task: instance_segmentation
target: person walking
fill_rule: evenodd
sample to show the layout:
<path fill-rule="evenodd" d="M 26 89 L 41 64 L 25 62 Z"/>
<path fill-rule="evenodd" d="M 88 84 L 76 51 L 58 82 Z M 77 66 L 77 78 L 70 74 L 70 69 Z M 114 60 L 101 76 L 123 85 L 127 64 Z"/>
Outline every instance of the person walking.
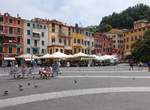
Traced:
<path fill-rule="evenodd" d="M 138 64 L 138 70 L 142 70 L 143 68 L 143 63 L 140 61 Z"/>
<path fill-rule="evenodd" d="M 133 61 L 131 59 L 129 62 L 129 66 L 130 66 L 129 70 L 133 70 L 134 69 L 133 66 Z"/>
<path fill-rule="evenodd" d="M 147 62 L 148 70 L 150 73 L 150 61 Z"/>

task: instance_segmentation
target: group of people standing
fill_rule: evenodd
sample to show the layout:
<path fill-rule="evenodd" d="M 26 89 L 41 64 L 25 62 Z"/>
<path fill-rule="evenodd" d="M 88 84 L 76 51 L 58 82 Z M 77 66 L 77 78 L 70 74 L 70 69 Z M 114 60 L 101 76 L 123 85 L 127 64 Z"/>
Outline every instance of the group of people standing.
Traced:
<path fill-rule="evenodd" d="M 136 63 L 132 60 L 129 60 L 129 66 L 130 66 L 129 70 L 134 70 L 134 65 L 138 66 L 138 70 L 143 70 L 144 64 L 144 63 L 140 61 L 141 62 Z M 146 63 L 148 68 L 149 73 L 150 71 L 150 61 Z"/>

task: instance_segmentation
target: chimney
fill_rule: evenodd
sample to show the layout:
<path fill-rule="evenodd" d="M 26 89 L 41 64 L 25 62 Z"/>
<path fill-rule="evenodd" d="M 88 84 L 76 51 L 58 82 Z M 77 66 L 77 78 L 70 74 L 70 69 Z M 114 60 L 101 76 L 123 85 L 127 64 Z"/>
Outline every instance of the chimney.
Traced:
<path fill-rule="evenodd" d="M 17 18 L 19 18 L 19 14 L 17 12 Z"/>
<path fill-rule="evenodd" d="M 75 24 L 75 28 L 78 29 L 78 24 Z"/>

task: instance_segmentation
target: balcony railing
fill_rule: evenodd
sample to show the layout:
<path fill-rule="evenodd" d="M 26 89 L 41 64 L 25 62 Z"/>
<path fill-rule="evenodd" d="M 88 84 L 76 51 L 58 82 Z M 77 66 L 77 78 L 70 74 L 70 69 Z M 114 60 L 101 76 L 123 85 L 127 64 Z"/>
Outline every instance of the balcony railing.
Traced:
<path fill-rule="evenodd" d="M 61 30 L 59 30 L 58 35 L 61 37 L 66 37 L 66 34 Z"/>
<path fill-rule="evenodd" d="M 49 46 L 54 45 L 64 46 L 64 44 L 63 43 L 51 42 L 53 43 L 48 43 Z"/>

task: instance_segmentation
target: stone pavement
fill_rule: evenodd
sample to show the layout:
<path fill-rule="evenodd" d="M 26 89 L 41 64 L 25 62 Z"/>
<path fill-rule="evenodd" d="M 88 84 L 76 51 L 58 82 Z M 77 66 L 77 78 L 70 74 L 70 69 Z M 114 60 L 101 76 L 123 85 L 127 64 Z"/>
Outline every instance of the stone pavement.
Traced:
<path fill-rule="evenodd" d="M 97 67 L 89 68 L 68 68 L 62 68 L 63 74 L 53 79 L 48 80 L 28 79 L 15 80 L 11 79 L 6 79 L 0 78 L 0 110 L 149 110 L 150 106 L 150 100 L 149 102 L 150 96 L 150 72 L 147 72 L 146 68 L 139 72 L 137 67 L 135 71 L 129 71 L 127 65 L 117 65 L 119 66 L 100 67 L 102 68 Z M 3 96 L 3 92 L 6 90 L 9 92 L 7 96 Z M 18 86 L 19 84 L 23 86 L 23 90 L 21 92 Z M 110 70 L 119 67 L 119 70 Z M 27 84 L 30 83 L 30 85 Z"/>

